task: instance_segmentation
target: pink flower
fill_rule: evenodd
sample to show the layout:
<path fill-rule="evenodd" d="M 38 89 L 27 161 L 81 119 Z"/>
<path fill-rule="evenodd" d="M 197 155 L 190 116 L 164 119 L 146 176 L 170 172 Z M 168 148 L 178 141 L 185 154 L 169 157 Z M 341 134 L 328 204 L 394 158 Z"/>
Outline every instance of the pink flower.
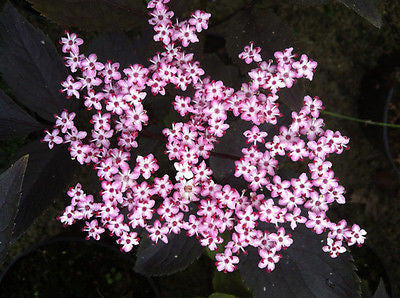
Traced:
<path fill-rule="evenodd" d="M 308 214 L 309 220 L 305 223 L 306 227 L 312 229 L 315 233 L 320 234 L 323 232 L 328 225 L 327 219 L 326 218 L 326 214 L 323 212 L 316 213 L 314 212 L 309 211 Z"/>
<path fill-rule="evenodd" d="M 249 45 L 246 45 L 243 52 L 239 54 L 239 58 L 245 60 L 246 63 L 249 64 L 254 60 L 255 62 L 259 62 L 262 61 L 261 57 L 259 53 L 262 50 L 260 49 L 262 48 L 258 47 L 253 48 L 254 44 L 253 42 L 250 42 Z"/>
<path fill-rule="evenodd" d="M 95 77 L 97 72 L 98 71 L 102 70 L 104 67 L 104 66 L 101 62 L 97 62 L 97 55 L 95 54 L 90 54 L 87 58 L 81 61 L 81 67 L 82 65 L 84 75 L 90 77 Z"/>
<path fill-rule="evenodd" d="M 194 183 L 193 179 L 188 180 L 184 179 L 179 182 L 180 183 L 175 184 L 175 188 L 179 191 L 181 197 L 184 199 L 191 201 L 197 201 L 198 199 L 198 193 L 199 195 L 201 189 Z"/>
<path fill-rule="evenodd" d="M 269 199 L 267 200 L 261 204 L 259 213 L 260 215 L 260 217 L 259 217 L 261 221 L 269 222 L 273 222 L 276 218 L 280 211 L 280 209 L 279 207 L 274 205 L 274 203 L 272 199 Z"/>
<path fill-rule="evenodd" d="M 61 92 L 67 92 L 67 96 L 68 98 L 72 96 L 74 96 L 79 99 L 80 95 L 78 91 L 78 90 L 82 88 L 82 83 L 80 82 L 75 82 L 74 78 L 70 75 L 69 74 L 66 81 L 61 83 L 63 89 L 61 89 Z"/>
<path fill-rule="evenodd" d="M 166 198 L 173 188 L 173 184 L 172 183 L 169 179 L 169 175 L 165 175 L 161 178 L 155 178 L 154 180 L 153 191 L 155 194 L 159 194 L 161 197 Z"/>
<path fill-rule="evenodd" d="M 67 207 L 66 208 L 64 212 L 61 216 L 57 218 L 63 225 L 72 225 L 72 224 L 76 222 L 74 221 L 80 217 L 80 212 L 77 212 L 74 208 L 74 206 L 71 206 L 71 205 Z"/>
<path fill-rule="evenodd" d="M 137 233 L 133 232 L 129 232 L 131 233 L 123 233 L 119 239 L 117 239 L 117 243 L 121 245 L 121 251 L 128 252 L 132 250 L 133 246 L 139 245 L 139 238 L 137 237 Z"/>
<path fill-rule="evenodd" d="M 285 229 L 282 227 L 280 227 L 277 231 L 277 233 L 272 233 L 269 235 L 269 239 L 275 242 L 275 249 L 278 251 L 282 249 L 280 248 L 284 248 L 284 249 L 290 246 L 293 242 L 293 241 L 290 234 L 285 234 Z"/>
<path fill-rule="evenodd" d="M 253 143 L 255 146 L 257 142 L 262 143 L 266 142 L 265 141 L 264 138 L 268 135 L 267 133 L 259 130 L 258 126 L 253 126 L 251 130 L 248 130 L 244 132 L 244 136 L 247 138 L 246 143 Z"/>
<path fill-rule="evenodd" d="M 211 16 L 212 15 L 203 11 L 197 10 L 192 14 L 192 16 L 189 20 L 190 25 L 195 26 L 197 32 L 201 32 L 203 28 L 204 30 L 208 29 L 208 23 L 209 19 Z"/>
<path fill-rule="evenodd" d="M 170 229 L 166 226 L 162 226 L 159 220 L 156 220 L 152 226 L 150 226 L 146 227 L 147 231 L 150 233 L 149 236 L 153 242 L 157 243 L 160 240 L 164 242 L 164 243 L 168 243 L 168 239 L 166 235 L 168 234 L 169 230 Z"/>
<path fill-rule="evenodd" d="M 65 134 L 67 130 L 73 128 L 75 128 L 73 120 L 75 118 L 76 114 L 74 113 L 68 113 L 67 111 L 63 111 L 59 116 L 57 115 L 55 115 L 56 121 L 56 126 L 61 128 L 61 132 Z"/>
<path fill-rule="evenodd" d="M 162 1 L 150 1 L 148 5 L 148 8 L 156 8 L 149 14 L 154 17 L 150 19 L 149 20 L 149 24 L 158 26 L 156 25 L 163 23 L 171 23 L 170 19 L 175 14 L 171 11 L 169 11 L 167 6 L 163 5 L 163 3 L 167 3 L 170 1 L 166 1 L 164 0 Z"/>
<path fill-rule="evenodd" d="M 125 223 L 124 222 L 124 216 L 125 215 L 121 214 L 114 218 L 112 218 L 108 221 L 107 225 L 108 231 L 109 229 L 111 233 L 116 235 L 117 236 L 123 236 L 121 235 L 125 232 L 129 232 L 129 226 Z"/>
<path fill-rule="evenodd" d="M 67 31 L 65 31 L 66 35 L 66 37 L 61 38 L 62 50 L 63 53 L 71 52 L 75 53 L 79 53 L 79 47 L 82 43 L 83 45 L 83 41 L 80 37 L 79 39 L 75 33 L 68 34 L 70 33 Z"/>
<path fill-rule="evenodd" d="M 341 241 L 344 239 L 344 234 L 347 230 L 347 224 L 346 220 L 342 220 L 337 223 L 330 223 L 328 229 L 329 227 L 330 232 L 328 233 L 328 237 L 332 239 L 335 239 Z"/>
<path fill-rule="evenodd" d="M 43 141 L 48 143 L 49 148 L 52 149 L 54 145 L 55 144 L 59 144 L 63 143 L 63 139 L 59 136 L 58 137 L 59 131 L 58 129 L 52 129 L 54 130 L 50 133 L 50 132 L 46 130 L 45 132 L 46 132 L 45 138 L 44 136 Z"/>
<path fill-rule="evenodd" d="M 293 48 L 291 47 L 292 48 L 288 48 L 281 52 L 279 51 L 274 53 L 274 56 L 277 60 L 278 64 L 282 65 L 282 64 L 286 65 L 287 64 L 291 65 L 294 61 L 293 58 L 296 57 L 296 54 L 292 54 Z"/>
<path fill-rule="evenodd" d="M 348 245 L 352 246 L 351 245 L 357 244 L 357 246 L 361 246 L 364 243 L 366 234 L 367 234 L 365 230 L 360 228 L 357 224 L 354 224 L 352 227 L 344 232 L 344 235 L 348 244 Z"/>
<path fill-rule="evenodd" d="M 342 242 L 340 241 L 334 241 L 333 239 L 329 238 L 327 240 L 327 245 L 323 247 L 323 251 L 329 253 L 329 254 L 332 258 L 336 258 L 339 254 L 339 253 L 343 253 L 346 252 L 346 248 L 342 246 Z"/>
<path fill-rule="evenodd" d="M 254 61 L 258 64 L 248 72 L 248 81 L 241 84 L 241 89 L 237 90 L 208 76 L 194 54 L 185 51 L 189 44 L 198 41 L 197 33 L 207 28 L 210 14 L 197 10 L 186 20 L 173 19 L 174 13 L 166 5 L 170 0 L 152 0 L 147 4 L 150 11 L 149 22 L 155 31 L 153 39 L 162 43 L 164 48 L 150 56 L 148 68 L 136 63 L 121 71 L 119 62 L 100 62 L 95 54 L 86 55 L 79 52 L 79 46 L 84 42 L 69 32 L 62 40 L 66 64 L 76 76 L 67 76 L 61 91 L 78 98 L 82 95 L 86 110 L 92 110 L 90 137 L 75 126 L 76 114 L 65 111 L 56 116 L 56 130 L 46 132 L 43 140 L 52 148 L 56 144 L 67 143 L 71 158 L 83 165 L 91 165 L 101 181 L 99 196 L 86 195 L 79 183 L 68 191 L 71 202 L 58 219 L 66 226 L 85 219 L 88 236 L 98 240 L 105 229 L 110 231 L 123 251 L 128 252 L 139 243 L 138 234 L 131 229 L 146 229 L 152 241 L 168 243 L 168 235 L 182 233 L 198 238 L 201 245 L 213 250 L 223 248 L 223 252 L 216 255 L 216 266 L 219 271 L 233 272 L 240 261 L 236 254 L 252 247 L 258 250 L 261 260 L 257 266 L 271 272 L 282 257 L 276 252 L 288 248 L 293 242 L 291 235 L 286 233 L 284 226 L 293 229 L 302 224 L 321 235 L 328 228 L 328 240 L 323 249 L 333 257 L 344 251 L 343 242 L 360 245 L 365 241 L 366 232 L 357 225 L 347 226 L 347 221 L 331 222 L 327 215 L 331 203 L 345 203 L 343 187 L 339 185 L 331 162 L 326 160 L 333 153 L 340 154 L 348 148 L 349 139 L 337 131 L 325 130 L 323 118 L 318 118 L 323 107 L 320 99 L 306 96 L 300 110 L 289 114 L 288 125 L 269 131 L 270 137 L 264 146 L 268 134 L 264 130 L 281 122 L 280 89 L 292 87 L 302 76 L 311 80 L 317 64 L 303 54 L 297 62 L 292 47 L 274 53 L 275 60 L 262 61 L 260 48 L 250 42 L 238 56 L 248 64 Z M 154 137 L 166 141 L 164 152 L 173 163 L 175 171 L 172 176 L 153 177 L 159 166 L 152 152 L 141 155 L 143 137 L 153 138 L 155 128 L 163 124 L 157 119 L 153 122 L 150 116 L 164 111 L 157 111 L 157 102 L 146 103 L 148 93 L 163 95 L 170 91 L 173 86 L 181 91 L 170 102 L 182 119 L 162 130 L 163 136 Z M 216 145 L 229 129 L 234 130 L 230 136 L 243 138 L 232 123 L 232 119 L 249 122 L 249 130 L 243 132 L 249 147 L 235 148 L 242 156 L 230 156 L 230 152 L 220 152 Z M 213 156 L 235 165 L 234 177 L 244 180 L 239 189 L 225 183 L 221 185 L 215 182 L 220 170 L 206 160 Z M 276 174 L 281 160 L 285 155 L 293 162 L 302 162 L 306 157 L 310 175 L 302 173 L 297 177 L 283 179 Z M 225 245 L 221 234 L 232 235 Z M 308 213 L 307 217 L 301 215 L 304 207 Z M 148 122 L 153 125 L 146 129 Z M 136 162 L 129 160 L 135 156 Z"/>
<path fill-rule="evenodd" d="M 134 104 L 134 109 L 129 109 L 126 111 L 126 115 L 127 113 L 125 125 L 128 126 L 133 126 L 133 128 L 141 132 L 143 125 L 147 125 L 148 117 L 146 113 L 146 110 L 143 109 L 143 105 L 141 104 L 136 104 L 135 106 Z"/>
<path fill-rule="evenodd" d="M 235 265 L 239 263 L 239 258 L 236 256 L 232 255 L 232 251 L 228 248 L 226 249 L 225 249 L 224 253 L 220 253 L 216 254 L 216 258 L 217 262 L 216 261 L 217 270 L 220 271 L 228 272 L 232 272 L 238 267 Z"/>
<path fill-rule="evenodd" d="M 100 235 L 106 230 L 104 228 L 100 227 L 97 220 L 93 220 L 90 222 L 86 222 L 86 225 L 83 230 L 87 232 L 88 232 L 88 236 L 85 238 L 89 239 L 91 237 L 96 240 L 98 240 L 100 239 Z"/>
<path fill-rule="evenodd" d="M 118 70 L 120 66 L 119 62 L 111 64 L 111 62 L 110 61 L 106 61 L 108 62 L 104 64 L 104 68 L 100 73 L 104 78 L 104 82 L 107 83 L 111 83 L 113 79 L 114 80 L 116 81 L 120 80 L 121 76 L 121 74 Z"/>
<path fill-rule="evenodd" d="M 75 73 L 77 70 L 81 68 L 81 62 L 84 57 L 85 56 L 78 53 L 80 52 L 75 52 L 71 51 L 70 50 L 69 55 L 64 58 L 65 62 L 65 65 L 70 68 L 71 72 Z"/>
<path fill-rule="evenodd" d="M 178 32 L 175 33 L 175 39 L 179 39 L 182 43 L 183 46 L 186 47 L 190 44 L 189 43 L 199 42 L 199 40 L 196 35 L 195 32 L 196 29 L 193 27 L 187 25 L 181 27 Z"/>
<path fill-rule="evenodd" d="M 310 80 L 312 80 L 313 76 L 313 72 L 314 72 L 317 65 L 317 62 L 310 60 L 309 60 L 307 56 L 303 54 L 300 59 L 300 61 L 294 62 L 292 66 L 297 72 L 296 77 L 297 75 L 297 78 L 305 77 Z"/>
<path fill-rule="evenodd" d="M 164 219 L 168 219 L 172 217 L 179 212 L 179 208 L 170 198 L 166 198 L 157 210 L 157 213 Z"/>
<path fill-rule="evenodd" d="M 262 269 L 266 268 L 267 271 L 270 272 L 274 270 L 275 268 L 275 264 L 278 263 L 281 257 L 281 255 L 277 254 L 273 251 L 261 250 L 259 250 L 259 254 L 261 258 L 260 263 L 259 261 L 258 267 Z"/>
<path fill-rule="evenodd" d="M 101 110 L 102 108 L 101 101 L 104 97 L 104 94 L 100 92 L 99 93 L 95 93 L 93 90 L 89 90 L 87 96 L 84 96 L 85 101 L 84 103 L 88 110 L 89 110 L 93 107 L 97 110 Z"/>
<path fill-rule="evenodd" d="M 296 207 L 295 207 L 292 213 L 286 213 L 285 216 L 286 221 L 289 222 L 292 229 L 293 230 L 296 228 L 298 223 L 302 223 L 302 224 L 306 223 L 307 219 L 303 216 L 299 215 L 301 214 L 301 212 L 300 208 Z"/>
<path fill-rule="evenodd" d="M 173 32 L 171 28 L 171 24 L 168 22 L 162 22 L 164 23 L 160 23 L 155 26 L 154 29 L 157 33 L 157 34 L 153 36 L 154 41 L 160 41 L 164 43 L 165 45 L 169 45 L 171 41 L 171 37 Z"/>
<path fill-rule="evenodd" d="M 306 173 L 302 173 L 298 179 L 293 179 L 291 180 L 291 184 L 294 190 L 294 194 L 297 196 L 304 196 L 309 197 L 312 190 L 312 186 L 313 186 L 312 182 L 309 181 L 307 176 Z"/>
<path fill-rule="evenodd" d="M 157 161 L 154 157 L 153 154 L 146 155 L 148 156 L 143 157 L 139 155 L 136 160 L 137 164 L 136 163 L 135 171 L 140 172 L 142 176 L 146 179 L 149 179 L 151 175 L 152 174 L 156 171 L 158 170 L 159 166 L 157 165 Z"/>
<path fill-rule="evenodd" d="M 107 181 L 111 181 L 111 177 L 116 174 L 118 173 L 118 168 L 114 166 L 114 164 L 112 158 L 108 158 L 106 159 L 101 161 L 97 167 L 95 168 L 99 171 L 97 171 L 97 175 L 102 179 L 106 179 Z"/>

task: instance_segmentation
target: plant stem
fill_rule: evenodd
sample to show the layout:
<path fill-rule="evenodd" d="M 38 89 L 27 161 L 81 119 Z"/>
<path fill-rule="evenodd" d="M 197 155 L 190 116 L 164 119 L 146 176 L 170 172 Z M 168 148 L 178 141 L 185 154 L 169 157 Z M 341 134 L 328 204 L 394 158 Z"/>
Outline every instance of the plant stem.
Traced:
<path fill-rule="evenodd" d="M 324 114 L 338 118 L 344 119 L 357 122 L 366 124 L 367 125 L 374 125 L 388 127 L 396 128 L 400 128 L 400 125 L 396 124 L 387 123 L 381 122 L 377 122 L 370 120 L 365 120 L 357 118 L 344 115 L 328 111 L 325 110 L 321 112 Z"/>

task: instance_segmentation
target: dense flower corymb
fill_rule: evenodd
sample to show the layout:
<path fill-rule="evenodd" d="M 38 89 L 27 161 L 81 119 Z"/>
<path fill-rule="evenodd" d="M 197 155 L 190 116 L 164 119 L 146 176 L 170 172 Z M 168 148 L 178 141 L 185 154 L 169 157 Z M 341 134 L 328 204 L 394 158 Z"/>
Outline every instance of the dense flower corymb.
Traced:
<path fill-rule="evenodd" d="M 294 242 L 284 224 L 294 231 L 301 223 L 316 233 L 328 232 L 328 238 L 323 250 L 334 257 L 346 251 L 345 245 L 363 244 L 366 232 L 357 225 L 348 226 L 345 220 L 334 223 L 326 216 L 331 203 L 345 204 L 344 188 L 340 186 L 328 158 L 332 154 L 341 154 L 350 140 L 338 132 L 323 129 L 324 123 L 319 113 L 323 108 L 320 98 L 305 96 L 301 110 L 292 113 L 290 125 L 280 127 L 278 135 L 270 136 L 264 129 L 264 124 L 276 124 L 281 114 L 278 103 L 280 89 L 292 87 L 298 78 L 312 79 L 317 63 L 303 54 L 297 60 L 292 47 L 275 53 L 275 61 L 264 61 L 261 56 L 261 49 L 250 42 L 238 56 L 248 64 L 255 63 L 255 67 L 249 72 L 250 81 L 243 84 L 239 91 L 207 76 L 192 53 L 185 52 L 180 45 L 186 48 L 191 43 L 198 41 L 197 34 L 208 27 L 210 14 L 196 10 L 188 20 L 172 21 L 173 13 L 166 5 L 170 0 L 152 0 L 147 4 L 150 11 L 150 23 L 155 30 L 154 41 L 164 43 L 164 51 L 152 57 L 148 67 L 136 63 L 121 71 L 119 62 L 100 62 L 95 54 L 83 55 L 78 47 L 84 42 L 74 34 L 68 34 L 61 41 L 66 63 L 75 76 L 68 76 L 62 86 L 67 96 L 81 100 L 92 114 L 90 122 L 93 128 L 90 132 L 80 131 L 75 124 L 75 114 L 64 111 L 57 117 L 55 130 L 46 133 L 43 141 L 48 142 L 50 148 L 59 143 L 67 143 L 71 158 L 82 164 L 93 166 L 101 182 L 101 189 L 97 197 L 85 193 L 81 185 L 77 184 L 67 192 L 72 201 L 58 220 L 68 226 L 79 220 L 85 221 L 86 236 L 98 240 L 105 231 L 115 236 L 123 251 L 128 252 L 139 243 L 138 230 L 146 230 L 153 243 L 168 242 L 168 234 L 186 232 L 188 236 L 198 238 L 200 243 L 212 250 L 223 249 L 216 256 L 217 270 L 230 272 L 236 269 L 239 262 L 238 255 L 250 247 L 257 248 L 260 256 L 259 267 L 272 272 L 280 260 L 282 251 Z M 138 146 L 138 138 L 150 120 L 143 105 L 149 92 L 164 95 L 169 84 L 185 92 L 189 86 L 196 91 L 192 97 L 176 96 L 171 102 L 177 112 L 189 120 L 175 123 L 162 131 L 166 141 L 165 153 L 176 170 L 176 177 L 158 176 L 159 165 L 154 154 L 139 155 L 131 162 L 131 154 Z M 247 140 L 240 159 L 235 161 L 235 177 L 241 177 L 249 184 L 246 189 L 238 189 L 229 184 L 221 185 L 215 181 L 207 160 L 213 153 L 214 146 L 230 127 L 227 116 L 234 116 L 251 123 L 251 129 L 242 132 Z M 305 161 L 310 171 L 289 179 L 278 174 L 278 156 L 286 156 L 294 162 Z M 222 234 L 227 231 L 231 237 L 225 243 Z"/>

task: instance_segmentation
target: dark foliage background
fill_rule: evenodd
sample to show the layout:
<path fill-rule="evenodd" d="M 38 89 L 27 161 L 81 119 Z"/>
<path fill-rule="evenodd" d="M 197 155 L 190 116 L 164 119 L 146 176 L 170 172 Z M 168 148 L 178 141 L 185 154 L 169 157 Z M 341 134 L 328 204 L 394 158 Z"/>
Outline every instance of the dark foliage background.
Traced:
<path fill-rule="evenodd" d="M 400 278 L 399 259 L 399 179 L 394 168 L 400 165 L 400 133 L 393 129 L 385 132 L 380 128 L 324 116 L 329 128 L 339 130 L 350 137 L 352 149 L 333 160 L 335 172 L 347 190 L 348 204 L 333 210 L 337 215 L 358 223 L 369 232 L 365 247 L 351 249 L 360 280 L 355 279 L 350 254 L 336 261 L 321 257 L 319 239 L 300 230 L 297 234 L 298 240 L 272 274 L 257 270 L 253 251 L 243 258 L 239 274 L 216 274 L 212 262 L 197 242 L 182 235 L 172 236 L 169 245 L 152 246 L 143 241 L 136 254 L 122 255 L 116 251 L 112 239 L 107 239 L 100 244 L 82 242 L 79 227 L 64 229 L 55 219 L 65 205 L 65 188 L 79 181 L 88 186 L 93 179 L 88 170 L 79 169 L 69 160 L 64 147 L 50 151 L 39 141 L 43 129 L 53 124 L 53 114 L 65 108 L 78 110 L 78 105 L 58 93 L 59 83 L 67 75 L 58 53 L 58 39 L 67 27 L 85 38 L 85 52 L 93 51 L 103 60 L 118 60 L 123 65 L 144 62 L 155 50 L 142 1 L 132 0 L 60 0 L 56 3 L 48 0 L 13 0 L 10 5 L 0 0 L 0 88 L 0 168 L 9 169 L 0 176 L 0 242 L 7 246 L 10 239 L 13 245 L 7 250 L 1 250 L 6 261 L 2 266 L 3 278 L 0 284 L 0 296 L 23 297 L 30 296 L 49 297 L 55 295 L 69 297 L 78 294 L 83 297 L 153 297 L 249 297 L 251 288 L 255 297 L 357 297 L 362 289 L 362 297 L 380 297 L 400 295 L 397 282 Z M 237 88 L 247 71 L 246 65 L 238 62 L 237 54 L 249 39 L 262 46 L 264 57 L 270 57 L 274 51 L 292 45 L 297 52 L 305 52 L 319 63 L 315 79 L 306 85 L 299 85 L 281 96 L 286 110 L 297 108 L 299 96 L 306 93 L 321 96 L 327 110 L 365 119 L 398 123 L 400 119 L 399 71 L 400 39 L 400 4 L 390 0 L 339 0 L 335 1 L 315 0 L 244 0 L 194 1 L 172 0 L 171 5 L 178 16 L 187 17 L 191 11 L 201 8 L 212 13 L 210 29 L 200 35 L 201 42 L 193 48 L 207 72 Z M 178 117 L 165 98 L 149 100 L 148 109 L 154 120 L 148 129 L 154 133 Z M 232 169 L 224 158 L 213 158 L 209 163 L 220 170 L 215 175 L 221 182 L 231 176 Z M 235 154 L 232 141 L 238 146 L 245 141 L 227 136 L 215 150 Z M 162 142 L 149 139 L 142 142 L 140 149 L 162 155 Z M 239 134 L 244 126 L 239 123 L 233 127 Z"/>

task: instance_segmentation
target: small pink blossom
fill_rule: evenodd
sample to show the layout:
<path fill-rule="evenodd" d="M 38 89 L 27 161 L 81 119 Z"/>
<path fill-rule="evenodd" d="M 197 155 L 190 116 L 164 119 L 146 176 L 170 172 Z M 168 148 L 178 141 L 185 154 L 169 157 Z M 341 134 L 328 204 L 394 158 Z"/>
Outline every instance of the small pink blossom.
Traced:
<path fill-rule="evenodd" d="M 58 129 L 52 129 L 54 130 L 50 133 L 50 132 L 46 130 L 45 132 L 46 132 L 45 138 L 44 136 L 43 141 L 48 143 L 49 148 L 52 149 L 54 145 L 55 144 L 59 144 L 63 143 L 63 139 L 59 136 L 58 137 L 59 131 Z"/>
<path fill-rule="evenodd" d="M 216 258 L 217 262 L 216 261 L 217 270 L 220 271 L 228 272 L 232 272 L 237 268 L 236 264 L 239 263 L 239 258 L 236 256 L 232 255 L 232 251 L 228 248 L 226 249 L 225 249 L 224 253 L 220 253 L 216 254 Z"/>
<path fill-rule="evenodd" d="M 261 50 L 261 48 L 259 47 L 255 47 L 254 49 L 254 43 L 250 41 L 249 45 L 246 45 L 243 52 L 239 54 L 239 58 L 245 60 L 246 63 L 249 64 L 254 60 L 255 62 L 259 62 L 262 61 L 261 57 L 259 53 Z"/>

